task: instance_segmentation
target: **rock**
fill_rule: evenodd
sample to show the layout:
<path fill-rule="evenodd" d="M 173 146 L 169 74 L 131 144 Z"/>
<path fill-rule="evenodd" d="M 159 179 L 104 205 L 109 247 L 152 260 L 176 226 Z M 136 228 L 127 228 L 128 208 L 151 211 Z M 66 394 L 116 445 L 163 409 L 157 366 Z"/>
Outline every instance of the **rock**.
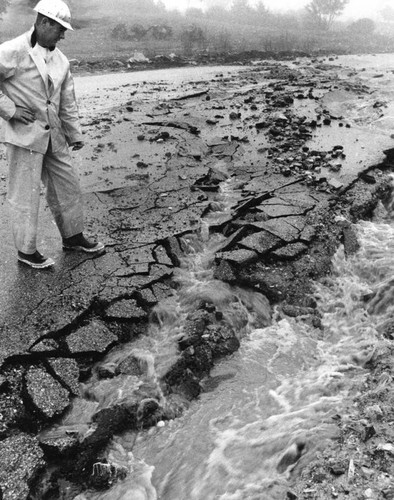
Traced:
<path fill-rule="evenodd" d="M 144 54 L 140 52 L 136 51 L 135 50 L 133 56 L 128 59 L 127 63 L 130 65 L 141 63 L 150 63 L 150 60 L 144 56 Z"/>
<path fill-rule="evenodd" d="M 281 203 L 283 204 L 272 205 L 274 204 L 263 204 L 258 207 L 258 210 L 264 213 L 271 218 L 282 217 L 294 215 L 302 215 L 306 212 L 305 208 L 298 206 L 288 205 Z"/>
<path fill-rule="evenodd" d="M 16 428 L 26 427 L 31 419 L 31 416 L 28 412 L 20 393 L 12 387 L 0 394 L 0 439 L 9 435 L 10 431 Z"/>
<path fill-rule="evenodd" d="M 99 378 L 102 379 L 114 378 L 116 374 L 116 367 L 114 363 L 105 363 L 103 364 L 98 366 L 97 369 L 97 373 Z"/>
<path fill-rule="evenodd" d="M 229 115 L 229 118 L 232 120 L 240 119 L 241 115 L 241 113 L 232 111 Z"/>
<path fill-rule="evenodd" d="M 229 142 L 227 140 L 223 143 L 225 144 L 217 145 L 212 147 L 212 152 L 215 156 L 219 158 L 222 157 L 234 157 L 239 147 L 239 146 L 236 141 L 232 140 Z M 232 136 L 228 138 L 232 139 Z"/>
<path fill-rule="evenodd" d="M 125 319 L 129 320 L 133 319 L 136 320 L 147 319 L 147 312 L 138 305 L 135 299 L 123 299 L 113 303 L 106 309 L 105 313 L 106 317 L 113 319 Z"/>
<path fill-rule="evenodd" d="M 394 317 L 393 319 L 392 317 L 387 319 L 383 322 L 378 325 L 377 331 L 386 338 L 392 340 L 394 340 Z M 365 298 L 368 299 L 368 296 Z"/>
<path fill-rule="evenodd" d="M 166 375 L 165 380 L 170 386 L 172 391 L 176 394 L 182 396 L 188 401 L 190 401 L 198 397 L 201 392 L 201 387 L 199 378 L 194 375 L 192 371 L 182 366 L 183 369 L 178 369 L 178 364 L 174 367 L 174 371 L 170 370 L 170 372 Z"/>
<path fill-rule="evenodd" d="M 12 437 L 0 442 L 0 492 L 2 492 L 1 498 L 5 500 L 22 500 L 28 498 L 30 487 L 39 473 L 45 465 L 43 457 L 43 452 L 36 439 L 26 434 L 20 434 Z"/>
<path fill-rule="evenodd" d="M 245 247 L 250 250 L 253 250 L 262 255 L 266 254 L 277 247 L 284 242 L 283 240 L 267 231 L 260 231 L 249 236 L 241 240 L 239 243 L 240 247 Z"/>
<path fill-rule="evenodd" d="M 316 229 L 311 225 L 307 225 L 302 231 L 300 235 L 300 240 L 304 241 L 308 243 L 312 241 L 316 236 Z"/>
<path fill-rule="evenodd" d="M 174 266 L 164 247 L 160 245 L 155 248 L 153 252 L 157 262 L 160 264 L 165 265 L 170 267 Z"/>
<path fill-rule="evenodd" d="M 329 187 L 333 188 L 334 190 L 338 190 L 342 188 L 344 186 L 343 183 L 333 178 L 331 178 L 327 180 Z"/>
<path fill-rule="evenodd" d="M 179 341 L 179 345 L 180 349 L 184 350 L 191 346 L 196 344 L 201 343 L 201 338 L 204 333 L 207 326 L 211 321 L 210 314 L 206 310 L 200 309 L 188 315 L 186 319 L 183 331 L 183 335 Z"/>
<path fill-rule="evenodd" d="M 282 456 L 277 466 L 278 473 L 284 473 L 289 467 L 293 465 L 299 460 L 303 453 L 305 448 L 305 442 L 298 442 L 289 446 Z"/>
<path fill-rule="evenodd" d="M 150 307 L 155 305 L 157 302 L 157 300 L 153 293 L 151 289 L 147 288 L 144 288 L 138 292 L 139 299 L 145 304 Z"/>
<path fill-rule="evenodd" d="M 117 337 L 103 324 L 98 321 L 94 320 L 86 326 L 81 327 L 66 338 L 67 345 L 71 353 L 75 354 L 88 353 L 96 353 L 94 352 L 102 353 L 109 349 L 114 344 L 117 342 Z"/>
<path fill-rule="evenodd" d="M 40 367 L 30 367 L 25 376 L 27 393 L 36 409 L 43 415 L 48 418 L 50 418 L 62 414 L 69 404 L 69 391 L 62 387 L 47 371 Z"/>
<path fill-rule="evenodd" d="M 308 247 L 304 243 L 298 242 L 297 243 L 289 244 L 272 252 L 271 251 L 271 255 L 281 260 L 290 260 L 294 259 L 298 257 L 303 253 L 307 251 Z"/>
<path fill-rule="evenodd" d="M 287 221 L 286 217 L 281 217 L 277 219 L 273 219 L 266 221 L 256 222 L 252 224 L 256 228 L 265 230 L 284 241 L 289 243 L 294 241 L 298 239 L 300 233 L 299 229 Z"/>
<path fill-rule="evenodd" d="M 142 161 L 137 161 L 137 164 L 136 164 L 138 168 L 148 168 L 149 165 L 146 162 Z"/>
<path fill-rule="evenodd" d="M 122 61 L 118 60 L 115 60 L 111 61 L 111 66 L 115 67 L 116 68 L 120 68 L 125 66 L 125 65 Z"/>
<path fill-rule="evenodd" d="M 270 125 L 267 122 L 263 121 L 264 122 L 259 122 L 255 124 L 256 129 L 260 130 L 264 128 L 266 128 Z"/>
<path fill-rule="evenodd" d="M 220 280 L 230 283 L 236 281 L 237 277 L 230 264 L 226 261 L 222 260 L 217 268 L 215 269 L 214 274 L 214 278 Z"/>
<path fill-rule="evenodd" d="M 195 184 L 199 189 L 206 191 L 216 191 L 219 189 L 219 185 L 228 178 L 227 174 L 214 167 L 210 167 L 206 175 L 197 180 Z"/>
<path fill-rule="evenodd" d="M 68 388 L 72 394 L 77 395 L 80 393 L 79 386 L 79 368 L 77 363 L 75 360 L 67 358 L 49 358 L 48 363 L 55 373 Z"/>
<path fill-rule="evenodd" d="M 158 142 L 162 142 L 169 139 L 171 137 L 168 131 L 161 131 L 163 132 L 159 132 L 159 134 L 150 139 L 150 142 L 154 142 L 154 141 Z"/>
<path fill-rule="evenodd" d="M 359 250 L 360 246 L 358 239 L 356 229 L 355 231 L 354 226 L 349 223 L 343 229 L 343 240 L 344 248 L 346 256 L 349 256 L 354 254 Z"/>
<path fill-rule="evenodd" d="M 48 457 L 55 458 L 64 457 L 68 457 L 73 455 L 77 449 L 79 444 L 79 437 L 76 431 L 75 434 L 60 436 L 56 435 L 56 433 L 47 435 L 40 436 L 39 439 L 42 448 L 45 452 Z"/>
<path fill-rule="evenodd" d="M 186 122 L 180 121 L 162 120 L 164 121 L 144 122 L 143 125 L 160 126 L 167 127 L 171 127 L 180 129 L 185 130 L 194 135 L 198 135 L 200 134 L 200 130 L 195 126 Z"/>
<path fill-rule="evenodd" d="M 393 160 L 394 158 L 394 148 L 390 148 L 383 151 L 383 152 L 386 156 L 388 160 Z"/>
<path fill-rule="evenodd" d="M 330 471 L 333 475 L 338 476 L 345 474 L 347 470 L 348 464 L 349 463 L 345 460 L 338 460 L 330 459 L 329 469 Z"/>
<path fill-rule="evenodd" d="M 377 434 L 375 427 L 372 425 L 367 425 L 364 427 L 363 436 L 363 441 L 365 442 L 367 441 Z"/>
<path fill-rule="evenodd" d="M 166 244 L 171 259 L 174 265 L 178 267 L 180 266 L 181 261 L 184 257 L 184 254 L 180 246 L 179 242 L 175 236 L 171 236 L 166 239 L 167 246 Z"/>
<path fill-rule="evenodd" d="M 255 251 L 242 249 L 241 250 L 237 250 L 226 252 L 217 253 L 216 258 L 218 261 L 222 260 L 232 263 L 230 264 L 244 265 L 253 261 L 257 259 L 258 255 Z"/>
<path fill-rule="evenodd" d="M 365 499 L 372 500 L 377 500 L 378 496 L 378 493 L 373 490 L 372 488 L 369 488 L 364 491 L 364 495 Z"/>
<path fill-rule="evenodd" d="M 99 490 L 106 489 L 110 488 L 116 481 L 125 479 L 128 473 L 128 469 L 127 467 L 105 462 L 97 462 L 93 464 L 93 470 L 92 475 L 90 479 L 90 485 Z"/>
<path fill-rule="evenodd" d="M 392 455 L 394 455 L 394 445 L 391 443 L 382 443 L 378 445 L 376 449 L 380 451 L 385 451 L 391 454 Z"/>
<path fill-rule="evenodd" d="M 140 376 L 146 374 L 148 370 L 148 366 L 146 360 L 139 358 L 131 353 L 127 358 L 123 360 L 116 366 L 115 370 L 115 374 L 118 375 L 122 374 L 125 375 L 129 375 Z"/>
<path fill-rule="evenodd" d="M 277 302 L 286 298 L 286 295 L 289 289 L 289 283 L 292 283 L 294 279 L 294 273 L 289 269 L 277 269 L 264 266 L 261 262 L 256 262 L 242 268 L 238 272 L 235 281 L 246 283 L 251 286 L 256 288 L 272 302 Z"/>
<path fill-rule="evenodd" d="M 197 97 L 200 97 L 207 94 L 209 91 L 209 89 L 205 89 L 207 90 L 202 90 L 194 92 L 181 95 L 174 98 L 174 100 L 185 100 Z M 207 99 L 205 100 L 211 100 L 209 99 L 205 98 Z"/>
<path fill-rule="evenodd" d="M 239 349 L 240 343 L 233 329 L 226 325 L 210 325 L 207 329 L 208 340 L 207 341 L 211 349 L 213 358 L 217 358 L 231 354 Z"/>
<path fill-rule="evenodd" d="M 31 349 L 32 352 L 41 352 L 56 351 L 60 348 L 59 347 L 57 343 L 54 339 L 43 339 L 43 340 L 33 346 Z"/>
<path fill-rule="evenodd" d="M 121 401 L 110 406 L 99 410 L 93 415 L 91 427 L 84 437 L 79 439 L 84 448 L 87 448 L 105 445 L 116 433 L 148 425 L 150 419 L 155 419 L 154 415 L 159 409 L 159 401 L 161 397 L 157 385 L 145 383 L 135 390 L 132 395 L 128 396 L 127 401 Z"/>
<path fill-rule="evenodd" d="M 173 295 L 173 290 L 165 283 L 154 283 L 151 288 L 153 293 L 156 298 L 157 303 L 158 302 Z"/>
<path fill-rule="evenodd" d="M 365 182 L 369 184 L 376 184 L 377 181 L 376 180 L 374 176 L 370 174 L 365 172 L 361 172 L 359 175 L 359 178 L 363 180 Z"/>
<path fill-rule="evenodd" d="M 314 314 L 314 309 L 305 307 L 296 306 L 289 304 L 284 303 L 280 306 L 284 314 L 291 317 L 305 316 L 306 315 Z"/>

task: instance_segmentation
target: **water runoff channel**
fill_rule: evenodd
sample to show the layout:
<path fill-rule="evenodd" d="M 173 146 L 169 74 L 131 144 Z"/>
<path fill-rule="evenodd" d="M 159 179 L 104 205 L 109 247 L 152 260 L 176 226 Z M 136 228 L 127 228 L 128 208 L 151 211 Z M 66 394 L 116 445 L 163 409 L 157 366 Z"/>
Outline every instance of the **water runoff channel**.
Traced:
<path fill-rule="evenodd" d="M 177 284 L 175 295 L 155 306 L 156 321 L 150 325 L 149 334 L 110 353 L 102 363 L 118 363 L 132 353 L 145 363 L 147 376 L 152 381 L 159 380 L 177 356 L 177 343 L 187 316 L 201 300 L 212 302 L 230 323 L 237 326 L 241 345 L 238 351 L 215 366 L 202 393 L 179 418 L 159 423 L 151 429 L 127 432 L 114 437 L 108 448 L 108 457 L 111 462 L 128 470 L 127 478 L 117 482 L 106 492 L 89 491 L 77 496 L 77 500 L 282 500 L 307 463 L 337 435 L 333 420 L 349 402 L 368 373 L 364 366 L 384 340 L 378 335 L 377 326 L 393 312 L 389 302 L 377 311 L 367 309 L 363 298 L 394 276 L 394 205 L 389 203 L 380 219 L 359 222 L 356 226 L 361 249 L 354 256 L 346 257 L 342 246 L 333 257 L 331 275 L 315 284 L 314 293 L 322 319 L 322 328 L 315 328 L 299 319 L 283 316 L 258 292 L 231 286 L 214 278 L 213 265 L 216 250 L 220 247 L 222 236 L 209 228 L 240 199 L 234 181 L 230 179 L 223 183 L 215 204 L 216 208 L 202 223 L 200 232 L 183 238 L 183 246 L 187 251 L 175 277 Z M 83 389 L 91 395 L 62 422 L 63 427 L 82 428 L 96 409 L 124 399 L 136 389 L 137 380 L 116 378 L 102 381 L 92 380 Z"/>
<path fill-rule="evenodd" d="M 315 295 L 322 318 L 323 329 L 315 328 L 299 320 L 280 315 L 260 293 L 235 287 L 213 278 L 213 259 L 223 236 L 209 230 L 211 224 L 229 210 L 239 196 L 231 179 L 223 183 L 213 212 L 204 220 L 199 233 L 184 237 L 183 245 L 188 250 L 176 276 L 177 290 L 174 295 L 156 306 L 155 315 L 159 320 L 152 323 L 149 334 L 109 354 L 103 363 L 118 362 L 133 353 L 146 363 L 148 378 L 158 380 L 177 355 L 177 342 L 187 315 L 202 300 L 211 301 L 230 323 L 239 326 L 240 350 L 216 365 L 211 373 L 206 389 L 179 418 L 157 424 L 153 429 L 128 432 L 114 437 L 108 448 L 109 461 L 128 470 L 128 476 L 105 492 L 86 491 L 77 500 L 282 500 L 304 466 L 337 435 L 333 420 L 355 393 L 355 387 L 368 375 L 364 366 L 382 341 L 377 332 L 377 325 L 390 311 L 379 311 L 379 316 L 366 310 L 364 297 L 394 273 L 394 212 L 388 207 L 384 218 L 378 221 L 362 221 L 356 225 L 361 247 L 356 255 L 345 258 L 344 249 L 340 247 L 333 259 L 331 275 L 315 285 Z M 95 409 L 128 397 L 137 385 L 128 376 L 121 387 L 117 378 L 103 381 L 91 381 L 85 388 L 96 401 L 86 400 L 83 407 L 69 415 L 62 425 L 74 427 L 86 421 Z"/>

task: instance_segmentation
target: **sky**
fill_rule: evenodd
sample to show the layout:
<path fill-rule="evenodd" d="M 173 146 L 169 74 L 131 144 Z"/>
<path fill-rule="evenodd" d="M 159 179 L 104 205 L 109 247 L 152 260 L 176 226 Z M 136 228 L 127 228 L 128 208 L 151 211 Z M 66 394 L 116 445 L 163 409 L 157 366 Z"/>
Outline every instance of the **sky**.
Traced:
<path fill-rule="evenodd" d="M 349 3 L 344 12 L 344 16 L 349 17 L 354 17 L 358 18 L 365 17 L 372 17 L 382 8 L 387 5 L 392 6 L 393 0 L 374 0 L 372 3 L 371 0 L 350 0 Z M 189 7 L 203 7 L 209 4 L 220 4 L 224 6 L 228 5 L 231 0 L 163 0 L 167 7 L 176 8 L 183 10 Z M 281 11 L 298 9 L 303 7 L 308 4 L 311 0 L 262 0 L 265 6 L 272 11 Z M 249 0 L 252 5 L 254 0 Z"/>

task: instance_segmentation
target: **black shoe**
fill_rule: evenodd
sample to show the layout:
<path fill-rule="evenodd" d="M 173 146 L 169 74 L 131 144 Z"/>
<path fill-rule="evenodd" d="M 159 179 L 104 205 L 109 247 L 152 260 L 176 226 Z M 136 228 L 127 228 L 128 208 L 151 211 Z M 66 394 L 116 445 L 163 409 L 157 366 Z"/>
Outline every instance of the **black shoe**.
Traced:
<path fill-rule="evenodd" d="M 45 257 L 37 251 L 33 254 L 26 254 L 22 252 L 18 251 L 18 261 L 19 261 L 33 268 L 38 269 L 42 269 L 50 267 L 56 263 L 50 258 Z"/>
<path fill-rule="evenodd" d="M 63 248 L 66 250 L 72 250 L 81 251 L 89 253 L 93 253 L 102 252 L 105 248 L 103 243 L 94 241 L 89 241 L 82 233 L 77 234 L 71 237 L 63 239 Z"/>

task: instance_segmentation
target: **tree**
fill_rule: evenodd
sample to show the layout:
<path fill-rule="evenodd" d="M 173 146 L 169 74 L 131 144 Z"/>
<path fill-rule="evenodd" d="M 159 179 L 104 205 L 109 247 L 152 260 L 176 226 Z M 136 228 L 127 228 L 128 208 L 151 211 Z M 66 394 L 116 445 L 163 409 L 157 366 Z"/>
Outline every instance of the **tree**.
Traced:
<path fill-rule="evenodd" d="M 258 1 L 254 9 L 258 16 L 265 16 L 269 15 L 269 11 L 261 0 L 259 1 Z"/>
<path fill-rule="evenodd" d="M 348 28 L 351 33 L 356 35 L 363 36 L 371 36 L 374 32 L 376 28 L 375 22 L 372 19 L 368 18 L 362 18 L 352 23 Z"/>
<path fill-rule="evenodd" d="M 267 9 L 262 1 L 259 1 L 255 6 L 254 11 L 255 23 L 253 24 L 260 25 L 268 25 L 271 21 L 272 23 L 272 16 L 269 10 Z"/>
<path fill-rule="evenodd" d="M 157 0 L 155 3 L 156 8 L 158 12 L 165 13 L 167 10 L 165 5 L 163 1 L 161 0 Z"/>
<path fill-rule="evenodd" d="M 0 0 L 0 17 L 1 19 L 1 15 L 5 12 L 7 8 L 10 3 L 10 0 Z"/>
<path fill-rule="evenodd" d="M 330 29 L 336 17 L 338 17 L 343 11 L 349 0 L 312 0 L 306 7 L 308 13 L 311 21 L 314 25 L 322 29 Z"/>
<path fill-rule="evenodd" d="M 173 29 L 169 26 L 165 24 L 156 24 L 158 25 L 153 25 L 148 28 L 152 36 L 155 40 L 168 40 L 172 38 L 173 34 Z"/>
<path fill-rule="evenodd" d="M 225 22 L 229 20 L 230 16 L 230 15 L 229 11 L 225 9 L 225 8 L 218 5 L 214 5 L 214 6 L 208 8 L 206 12 L 206 18 L 210 20 L 220 21 L 221 22 Z"/>
<path fill-rule="evenodd" d="M 255 16 L 253 10 L 250 6 L 248 0 L 233 0 L 230 11 L 231 15 L 235 21 L 247 24 L 253 21 Z"/>
<path fill-rule="evenodd" d="M 184 14 L 186 18 L 193 19 L 198 19 L 200 20 L 204 18 L 204 13 L 201 9 L 193 7 L 186 9 L 185 14 Z"/>
<path fill-rule="evenodd" d="M 379 12 L 379 13 L 383 20 L 388 21 L 394 21 L 394 9 L 391 7 L 387 5 Z"/>
<path fill-rule="evenodd" d="M 192 52 L 193 48 L 197 48 L 202 49 L 206 42 L 206 37 L 204 32 L 201 27 L 195 25 L 191 25 L 183 30 L 180 36 L 183 47 L 186 53 L 189 54 Z"/>

